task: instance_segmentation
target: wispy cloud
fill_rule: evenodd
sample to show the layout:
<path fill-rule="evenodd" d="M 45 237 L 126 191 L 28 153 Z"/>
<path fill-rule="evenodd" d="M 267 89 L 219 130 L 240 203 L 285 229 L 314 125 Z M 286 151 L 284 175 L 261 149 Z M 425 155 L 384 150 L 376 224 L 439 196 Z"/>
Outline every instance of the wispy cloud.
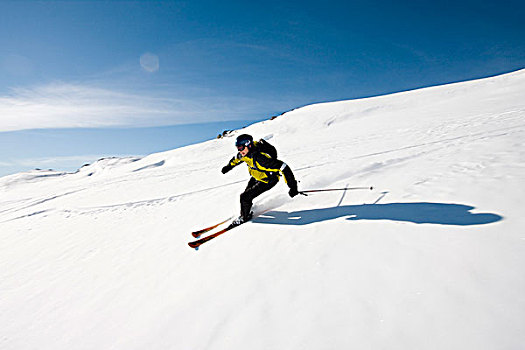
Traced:
<path fill-rule="evenodd" d="M 243 113 L 256 111 L 260 106 L 256 101 L 229 97 L 215 97 L 204 100 L 200 99 L 181 99 L 174 96 L 144 95 L 133 93 L 129 93 L 85 85 L 58 82 L 47 85 L 29 88 L 15 88 L 8 94 L 0 97 L 0 131 L 11 131 L 27 129 L 48 128 L 107 127 L 138 127 L 171 125 L 237 119 L 243 118 Z"/>

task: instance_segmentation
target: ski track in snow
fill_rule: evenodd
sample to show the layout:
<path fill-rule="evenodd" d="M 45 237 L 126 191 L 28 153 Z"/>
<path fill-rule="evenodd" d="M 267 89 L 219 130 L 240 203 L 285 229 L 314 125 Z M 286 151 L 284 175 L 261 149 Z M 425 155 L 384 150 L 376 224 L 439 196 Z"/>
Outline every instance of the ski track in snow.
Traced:
<path fill-rule="evenodd" d="M 81 168 L 78 172 L 36 171 L 0 177 L 0 349 L 349 349 L 520 349 L 525 343 L 525 239 L 523 218 L 525 175 L 525 99 L 525 69 L 507 75 L 371 98 L 307 106 L 233 133 L 231 137 L 138 158 L 108 158 Z M 233 139 L 238 133 L 250 133 L 277 146 L 280 158 L 292 167 L 302 190 L 332 187 L 374 186 L 374 190 L 317 193 L 289 199 L 284 181 L 257 199 L 253 211 L 261 214 L 253 220 L 203 245 L 198 253 L 188 248 L 190 232 L 223 220 L 239 211 L 238 198 L 248 179 L 244 164 L 223 176 L 219 170 L 234 154 Z"/>

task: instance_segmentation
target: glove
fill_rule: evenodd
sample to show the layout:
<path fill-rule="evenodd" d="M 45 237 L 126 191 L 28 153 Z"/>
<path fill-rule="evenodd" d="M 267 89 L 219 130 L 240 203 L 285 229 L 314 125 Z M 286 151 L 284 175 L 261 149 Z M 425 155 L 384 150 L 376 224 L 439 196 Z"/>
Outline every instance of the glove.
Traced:
<path fill-rule="evenodd" d="M 234 168 L 230 165 L 227 165 L 223 167 L 221 171 L 224 175 L 225 174 L 231 170 L 232 169 Z"/>
<path fill-rule="evenodd" d="M 292 198 L 298 195 L 299 193 L 297 189 L 298 188 L 293 187 L 295 188 L 290 188 L 289 193 L 290 197 Z"/>

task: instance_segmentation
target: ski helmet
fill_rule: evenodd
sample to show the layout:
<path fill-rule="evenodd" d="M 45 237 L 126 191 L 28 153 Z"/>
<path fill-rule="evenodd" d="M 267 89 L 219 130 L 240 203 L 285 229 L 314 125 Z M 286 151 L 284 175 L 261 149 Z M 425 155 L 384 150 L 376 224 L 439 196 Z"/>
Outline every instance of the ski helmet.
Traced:
<path fill-rule="evenodd" d="M 250 148 L 250 147 L 253 143 L 253 138 L 251 135 L 245 134 L 241 134 L 243 135 L 238 136 L 236 140 L 235 146 L 242 149 L 242 148 L 246 147 Z"/>

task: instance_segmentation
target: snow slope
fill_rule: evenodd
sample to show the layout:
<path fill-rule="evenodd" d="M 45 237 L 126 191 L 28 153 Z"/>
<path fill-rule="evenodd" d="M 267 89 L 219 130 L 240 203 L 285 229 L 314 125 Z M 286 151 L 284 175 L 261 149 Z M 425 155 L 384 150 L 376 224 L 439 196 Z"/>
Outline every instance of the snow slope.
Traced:
<path fill-rule="evenodd" d="M 330 192 L 289 199 L 284 182 L 257 200 L 258 210 L 271 210 L 257 219 L 207 243 L 197 252 L 187 247 L 191 231 L 219 221 L 238 211 L 238 197 L 249 177 L 243 164 L 224 176 L 219 170 L 234 155 L 233 138 L 215 140 L 141 158 L 105 159 L 71 174 L 49 171 L 35 171 L 0 178 L 0 349 L 325 349 L 523 349 L 525 342 L 525 221 L 523 217 L 525 178 L 525 69 L 501 76 L 365 99 L 312 105 L 292 111 L 274 120 L 255 124 L 241 131 L 269 140 L 293 169 L 303 190 L 336 186 L 375 186 L 373 191 Z"/>

